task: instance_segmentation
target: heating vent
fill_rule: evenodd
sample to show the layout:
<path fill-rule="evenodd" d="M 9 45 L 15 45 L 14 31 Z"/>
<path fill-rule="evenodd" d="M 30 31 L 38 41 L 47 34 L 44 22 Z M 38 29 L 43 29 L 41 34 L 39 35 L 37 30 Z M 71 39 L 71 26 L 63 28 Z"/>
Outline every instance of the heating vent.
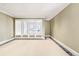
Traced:
<path fill-rule="evenodd" d="M 44 35 L 15 35 L 15 38 L 44 38 Z"/>

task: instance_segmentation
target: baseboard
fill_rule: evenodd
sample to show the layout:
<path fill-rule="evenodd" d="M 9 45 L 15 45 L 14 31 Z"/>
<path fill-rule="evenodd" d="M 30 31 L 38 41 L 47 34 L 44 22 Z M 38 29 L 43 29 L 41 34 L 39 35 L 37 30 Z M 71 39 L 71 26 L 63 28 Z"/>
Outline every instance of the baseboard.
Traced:
<path fill-rule="evenodd" d="M 5 44 L 14 40 L 14 38 L 13 38 L 0 42 L 0 46 L 4 45 Z"/>
<path fill-rule="evenodd" d="M 74 56 L 79 56 L 79 53 L 78 53 L 63 43 L 56 39 L 52 36 L 50 36 L 52 39 L 53 40 L 62 48 L 63 48 L 63 50 L 67 52 L 69 55 Z"/>

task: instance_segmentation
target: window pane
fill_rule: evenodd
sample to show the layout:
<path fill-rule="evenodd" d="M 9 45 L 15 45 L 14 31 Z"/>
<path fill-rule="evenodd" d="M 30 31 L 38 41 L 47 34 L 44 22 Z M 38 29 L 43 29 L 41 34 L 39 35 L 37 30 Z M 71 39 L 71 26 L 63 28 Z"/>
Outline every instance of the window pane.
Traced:
<path fill-rule="evenodd" d="M 34 23 L 30 22 L 28 24 L 28 34 L 35 34 L 34 27 Z"/>
<path fill-rule="evenodd" d="M 41 24 L 43 23 L 39 22 L 38 23 L 39 19 L 38 21 L 33 21 L 35 22 L 30 21 L 28 24 L 28 33 L 31 34 L 41 34 L 41 27 L 42 29 Z"/>

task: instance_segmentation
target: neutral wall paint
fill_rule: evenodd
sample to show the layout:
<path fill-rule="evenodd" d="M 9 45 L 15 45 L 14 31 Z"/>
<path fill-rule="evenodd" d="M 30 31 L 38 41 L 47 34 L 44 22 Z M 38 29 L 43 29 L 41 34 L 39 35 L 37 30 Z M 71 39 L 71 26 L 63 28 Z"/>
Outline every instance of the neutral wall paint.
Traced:
<path fill-rule="evenodd" d="M 4 14 L 0 12 L 0 42 L 6 40 L 11 39 L 9 38 L 13 37 L 13 18 L 11 18 L 11 17 Z"/>
<path fill-rule="evenodd" d="M 54 37 L 58 40 L 65 44 L 74 50 L 78 52 L 79 52 L 79 4 L 71 4 L 60 13 L 52 20 L 51 21 L 51 32 Z"/>
<path fill-rule="evenodd" d="M 45 28 L 45 35 L 50 35 L 50 21 L 48 21 L 44 20 Z"/>

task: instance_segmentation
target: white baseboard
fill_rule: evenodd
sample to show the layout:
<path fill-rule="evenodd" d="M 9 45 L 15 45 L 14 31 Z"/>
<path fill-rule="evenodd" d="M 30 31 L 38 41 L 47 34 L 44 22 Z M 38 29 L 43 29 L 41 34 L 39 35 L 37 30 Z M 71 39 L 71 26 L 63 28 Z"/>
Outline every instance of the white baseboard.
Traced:
<path fill-rule="evenodd" d="M 0 42 L 0 45 L 2 45 L 10 41 L 14 40 L 14 38 L 13 38 L 3 41 Z"/>
<path fill-rule="evenodd" d="M 51 37 L 52 39 L 65 48 L 69 51 L 75 56 L 79 56 L 79 53 L 78 53 L 66 45 L 53 37 L 52 35 Z"/>

